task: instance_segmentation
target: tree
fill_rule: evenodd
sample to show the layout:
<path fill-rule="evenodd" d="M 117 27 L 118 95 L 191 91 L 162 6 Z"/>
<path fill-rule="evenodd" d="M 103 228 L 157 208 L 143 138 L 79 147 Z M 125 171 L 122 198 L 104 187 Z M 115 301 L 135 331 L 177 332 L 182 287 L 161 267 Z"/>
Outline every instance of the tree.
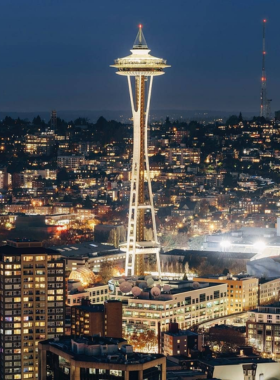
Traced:
<path fill-rule="evenodd" d="M 108 262 L 102 262 L 100 266 L 99 276 L 101 277 L 101 281 L 106 284 L 113 277 L 117 275 L 118 275 L 118 270 L 112 263 Z"/>
<path fill-rule="evenodd" d="M 93 203 L 88 195 L 87 195 L 85 200 L 84 203 L 84 208 L 89 209 L 91 209 L 93 207 Z"/>
<path fill-rule="evenodd" d="M 36 126 L 40 126 L 45 124 L 45 123 L 41 118 L 39 115 L 36 117 L 34 117 L 32 124 Z"/>
<path fill-rule="evenodd" d="M 226 124 L 227 125 L 238 125 L 239 121 L 239 119 L 236 115 L 232 115 L 227 119 Z"/>
<path fill-rule="evenodd" d="M 69 179 L 69 175 L 66 169 L 67 168 L 63 168 L 59 170 L 57 174 L 57 183 L 59 184 L 64 181 L 67 181 Z"/>
<path fill-rule="evenodd" d="M 134 350 L 137 351 L 142 351 L 151 353 L 153 352 L 157 352 L 158 339 L 156 335 L 154 330 L 148 330 L 145 332 L 139 333 L 138 334 L 136 330 L 133 334 L 129 335 L 126 335 L 125 338 L 128 342 L 128 344 L 132 345 Z"/>

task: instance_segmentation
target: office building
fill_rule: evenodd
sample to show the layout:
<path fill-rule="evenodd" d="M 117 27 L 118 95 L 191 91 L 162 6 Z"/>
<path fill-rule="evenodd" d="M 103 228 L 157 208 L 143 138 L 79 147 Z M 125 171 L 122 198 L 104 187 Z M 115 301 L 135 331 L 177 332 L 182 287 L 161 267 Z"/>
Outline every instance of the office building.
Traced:
<path fill-rule="evenodd" d="M 227 315 L 227 285 L 223 283 L 202 283 L 187 281 L 165 281 L 164 284 L 155 286 L 151 285 L 152 279 L 148 280 L 135 280 L 135 278 L 130 278 L 130 289 L 128 281 L 118 284 L 118 280 L 115 278 L 108 283 L 111 290 L 110 299 L 118 299 L 123 301 L 123 333 L 127 335 L 144 332 L 148 330 L 154 331 L 157 336 L 163 331 L 168 331 L 170 322 L 177 322 L 180 329 L 187 329 L 202 322 Z"/>
<path fill-rule="evenodd" d="M 133 352 L 132 346 L 126 345 L 124 339 L 116 339 L 100 337 L 85 337 L 81 338 L 65 337 L 58 339 L 53 339 L 44 341 L 39 343 L 39 355 L 40 359 L 39 372 L 39 376 L 40 380 L 57 379 L 69 380 L 108 379 L 133 380 L 166 380 L 166 358 L 162 355 L 158 354 L 138 353 Z"/>
<path fill-rule="evenodd" d="M 54 338 L 64 333 L 65 298 L 64 281 L 65 272 L 64 263 L 59 252 L 44 248 L 40 242 L 24 240 L 12 240 L 6 245 L 0 247 L 0 288 L 1 294 L 0 313 L 1 317 L 0 326 L 0 347 L 1 351 L 0 380 L 19 379 L 38 379 L 38 342 L 43 339 Z"/>

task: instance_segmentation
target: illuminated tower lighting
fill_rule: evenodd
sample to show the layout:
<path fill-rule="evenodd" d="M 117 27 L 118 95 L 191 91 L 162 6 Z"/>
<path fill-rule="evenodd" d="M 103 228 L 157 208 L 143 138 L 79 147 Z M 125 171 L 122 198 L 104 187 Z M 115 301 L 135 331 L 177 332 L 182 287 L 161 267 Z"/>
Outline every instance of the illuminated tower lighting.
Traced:
<path fill-rule="evenodd" d="M 157 236 L 154 207 L 149 167 L 147 129 L 148 131 L 148 119 L 152 89 L 153 77 L 164 74 L 164 69 L 168 66 L 165 60 L 151 56 L 142 29 L 142 25 L 139 25 L 139 30 L 137 35 L 130 55 L 126 57 L 115 60 L 115 64 L 111 66 L 118 69 L 117 74 L 127 76 L 133 119 L 133 157 L 131 173 L 131 185 L 129 211 L 128 230 L 126 248 L 126 252 L 125 275 L 144 275 L 144 255 L 155 255 L 159 276 L 161 275 L 159 253 L 160 247 Z M 145 240 L 144 232 L 145 222 L 145 213 L 150 211 L 153 233 L 153 239 L 150 241 Z M 145 182 L 147 182 L 148 191 L 148 195 L 145 194 Z M 135 77 L 134 84 L 134 89 L 133 91 L 131 77 Z M 145 93 L 146 85 L 148 90 L 147 99 L 145 99 Z"/>

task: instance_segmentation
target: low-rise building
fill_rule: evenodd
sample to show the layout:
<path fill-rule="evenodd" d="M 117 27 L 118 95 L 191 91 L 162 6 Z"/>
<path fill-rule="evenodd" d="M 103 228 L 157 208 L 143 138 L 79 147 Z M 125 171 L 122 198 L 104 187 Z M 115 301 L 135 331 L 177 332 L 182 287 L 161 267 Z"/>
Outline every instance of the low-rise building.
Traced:
<path fill-rule="evenodd" d="M 127 380 L 131 379 L 144 380 L 166 380 L 166 359 L 163 355 L 157 354 L 137 353 L 133 352 L 132 346 L 126 345 L 124 339 L 116 339 L 100 337 L 86 337 L 80 338 L 66 337 L 62 337 L 58 340 L 51 339 L 39 343 L 39 380 L 46 380 L 50 378 L 67 380 L 110 379 L 114 379 Z"/>

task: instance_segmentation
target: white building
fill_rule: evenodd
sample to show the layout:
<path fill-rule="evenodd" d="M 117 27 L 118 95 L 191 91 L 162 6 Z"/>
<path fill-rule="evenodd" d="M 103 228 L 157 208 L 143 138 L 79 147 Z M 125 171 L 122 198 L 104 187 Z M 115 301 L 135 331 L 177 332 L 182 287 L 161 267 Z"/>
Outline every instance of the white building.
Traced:
<path fill-rule="evenodd" d="M 167 281 L 161 287 L 162 291 L 159 296 L 153 296 L 150 294 L 151 288 L 144 289 L 140 296 L 134 298 L 131 293 L 128 295 L 121 293 L 117 284 L 114 289 L 111 282 L 109 285 L 111 292 L 110 299 L 126 299 L 127 303 L 123 304 L 123 325 L 124 333 L 130 334 L 135 331 L 140 332 L 147 330 L 154 330 L 157 335 L 162 331 L 167 331 L 170 322 L 174 322 L 178 323 L 180 329 L 184 329 L 207 320 L 227 315 L 227 284 L 201 283 L 185 281 Z M 143 286 L 139 282 L 135 281 L 134 285 Z M 169 287 L 171 289 L 165 293 L 163 290 Z"/>
<path fill-rule="evenodd" d="M 68 281 L 68 292 L 66 302 L 66 306 L 74 306 L 82 304 L 82 299 L 90 300 L 90 303 L 93 304 L 104 303 L 109 297 L 109 288 L 107 284 L 100 284 L 92 285 L 87 288 L 83 289 L 79 281 Z"/>

